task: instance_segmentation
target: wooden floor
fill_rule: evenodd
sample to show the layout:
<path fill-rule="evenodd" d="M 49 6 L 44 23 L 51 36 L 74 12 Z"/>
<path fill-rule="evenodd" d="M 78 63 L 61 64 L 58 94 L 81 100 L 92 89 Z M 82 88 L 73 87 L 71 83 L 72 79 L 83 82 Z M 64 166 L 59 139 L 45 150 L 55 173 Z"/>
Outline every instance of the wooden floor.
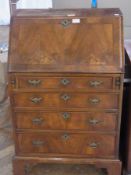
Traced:
<path fill-rule="evenodd" d="M 12 170 L 12 158 L 14 154 L 14 146 L 12 137 L 12 133 L 11 116 L 9 100 L 6 94 L 7 94 L 5 88 L 6 90 L 6 82 L 1 84 L 1 82 L 5 82 L 4 81 L 3 77 L 0 77 L 0 175 L 13 175 Z M 80 166 L 76 165 L 45 165 L 41 164 L 43 165 L 39 165 L 36 167 L 34 167 L 30 175 L 76 175 L 103 175 L 106 173 L 104 173 L 100 170 L 98 170 L 91 166 L 81 165 Z M 8 27 L 0 27 L 0 42 L 3 41 L 8 41 Z M 5 75 L 5 76 L 3 74 L 3 68 L 2 66 L 5 66 L 6 68 L 6 63 L 5 65 L 3 65 L 0 62 L 0 76 L 6 77 L 6 72 Z M 7 57 L 7 54 L 3 54 L 2 57 Z M 4 71 L 5 73 L 6 71 L 6 69 Z"/>

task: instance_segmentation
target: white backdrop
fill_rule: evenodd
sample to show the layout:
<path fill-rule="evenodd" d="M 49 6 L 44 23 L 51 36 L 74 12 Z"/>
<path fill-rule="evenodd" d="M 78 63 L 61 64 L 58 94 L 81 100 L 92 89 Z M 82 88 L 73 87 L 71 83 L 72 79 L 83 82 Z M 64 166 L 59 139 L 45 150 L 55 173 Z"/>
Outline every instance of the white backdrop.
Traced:
<path fill-rule="evenodd" d="M 36 9 L 43 8 L 52 8 L 52 0 L 19 0 L 17 4 L 17 8 L 38 8 Z"/>
<path fill-rule="evenodd" d="M 17 4 L 17 8 L 39 8 L 37 9 L 42 8 L 52 8 L 52 0 L 20 0 Z M 9 0 L 0 0 L 0 25 L 8 25 L 10 21 L 10 13 L 9 4 Z"/>
<path fill-rule="evenodd" d="M 10 16 L 9 4 L 9 0 L 0 0 L 0 25 L 4 25 L 9 24 Z"/>

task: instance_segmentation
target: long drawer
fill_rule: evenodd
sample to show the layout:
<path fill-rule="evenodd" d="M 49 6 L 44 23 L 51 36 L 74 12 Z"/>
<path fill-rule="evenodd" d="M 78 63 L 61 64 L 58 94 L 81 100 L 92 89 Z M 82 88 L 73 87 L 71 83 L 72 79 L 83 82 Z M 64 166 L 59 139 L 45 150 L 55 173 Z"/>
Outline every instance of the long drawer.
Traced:
<path fill-rule="evenodd" d="M 118 89 L 120 84 L 117 84 L 118 81 L 120 81 L 120 76 L 116 77 L 110 76 L 92 76 L 94 75 L 80 77 L 72 76 L 63 76 L 55 77 L 57 76 L 52 77 L 48 76 L 37 76 L 33 75 L 27 76 L 29 75 L 23 76 L 25 75 L 19 75 L 18 77 L 17 75 L 14 81 L 14 77 L 11 77 L 10 79 L 10 83 L 12 83 L 14 82 L 16 86 L 15 88 L 20 89 L 34 90 L 47 89 L 62 89 L 60 88 L 70 89 L 74 88 L 77 89 L 96 90 L 109 90 Z"/>
<path fill-rule="evenodd" d="M 27 129 L 44 130 L 42 129 L 48 130 L 52 129 L 57 130 L 82 130 L 95 131 L 93 130 L 100 131 L 112 131 L 116 130 L 117 124 L 118 115 L 117 113 L 97 112 L 27 112 L 23 111 L 25 112 L 16 112 L 15 115 L 16 128 L 19 129 Z"/>
<path fill-rule="evenodd" d="M 43 109 L 46 108 L 80 108 L 99 109 L 118 109 L 119 107 L 119 94 L 109 93 L 65 93 L 67 92 L 60 93 L 54 92 L 50 93 L 49 92 L 45 93 L 15 93 L 13 97 L 13 102 L 16 108 L 17 107 L 36 107 L 34 108 L 42 107 Z"/>
<path fill-rule="evenodd" d="M 88 133 L 80 133 L 78 134 L 74 133 L 54 132 L 48 132 L 40 133 L 36 132 L 38 133 L 21 133 L 17 134 L 18 142 L 18 148 L 17 150 L 19 155 L 26 154 L 30 154 L 34 155 L 41 154 L 47 154 L 48 152 L 48 155 L 59 154 L 59 157 L 61 154 L 68 155 L 75 155 L 99 158 L 104 157 L 110 157 L 114 156 L 115 150 L 115 136 L 110 134 L 106 134 Z"/>

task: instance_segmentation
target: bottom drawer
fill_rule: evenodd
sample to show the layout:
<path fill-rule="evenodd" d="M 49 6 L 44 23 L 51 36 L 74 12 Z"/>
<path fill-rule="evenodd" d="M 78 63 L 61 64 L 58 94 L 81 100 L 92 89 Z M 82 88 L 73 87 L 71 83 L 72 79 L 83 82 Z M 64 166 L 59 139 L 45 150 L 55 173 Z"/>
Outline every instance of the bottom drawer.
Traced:
<path fill-rule="evenodd" d="M 17 134 L 18 142 L 18 154 L 30 154 L 34 155 L 37 154 L 59 155 L 68 155 L 92 157 L 99 157 L 97 158 L 106 157 L 113 157 L 115 153 L 115 136 L 111 134 L 85 133 L 72 133 L 66 132 L 68 133 L 60 132 L 43 132 L 41 133 L 21 133 Z"/>

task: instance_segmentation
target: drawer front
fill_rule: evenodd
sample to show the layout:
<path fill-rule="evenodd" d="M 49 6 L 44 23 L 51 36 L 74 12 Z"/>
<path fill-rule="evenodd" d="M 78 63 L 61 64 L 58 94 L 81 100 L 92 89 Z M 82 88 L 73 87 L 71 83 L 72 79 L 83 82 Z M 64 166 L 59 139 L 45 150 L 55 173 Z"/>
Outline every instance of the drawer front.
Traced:
<path fill-rule="evenodd" d="M 42 89 L 49 89 L 72 88 L 76 88 L 78 89 L 83 88 L 89 90 L 112 90 L 113 88 L 113 77 L 99 77 L 101 76 L 96 77 L 92 76 L 86 77 L 51 77 L 27 76 L 17 76 L 17 88 L 20 89 L 35 89 L 33 90 Z"/>
<path fill-rule="evenodd" d="M 114 155 L 115 150 L 115 138 L 113 135 L 101 134 L 96 134 L 98 133 L 92 134 L 87 134 L 89 133 L 84 134 L 68 133 L 60 132 L 52 133 L 46 132 L 48 133 L 24 133 L 18 134 L 18 148 L 19 154 L 25 154 L 23 153 L 32 154 L 40 154 L 44 153 L 53 154 L 69 154 L 86 156 L 93 157 L 109 157 Z"/>
<path fill-rule="evenodd" d="M 37 107 L 48 108 L 80 108 L 99 109 L 118 109 L 119 103 L 119 95 L 117 94 L 110 93 L 104 94 L 106 93 L 16 93 L 18 94 L 14 94 L 14 103 L 15 107 L 34 107 L 39 108 Z"/>
<path fill-rule="evenodd" d="M 117 115 L 119 115 L 115 113 L 97 112 L 98 113 L 90 112 L 16 112 L 15 115 L 16 125 L 17 129 L 42 129 L 51 129 L 70 130 L 74 129 L 75 130 L 86 130 L 95 131 L 93 130 L 102 131 L 112 131 L 116 129 L 117 119 Z"/>

